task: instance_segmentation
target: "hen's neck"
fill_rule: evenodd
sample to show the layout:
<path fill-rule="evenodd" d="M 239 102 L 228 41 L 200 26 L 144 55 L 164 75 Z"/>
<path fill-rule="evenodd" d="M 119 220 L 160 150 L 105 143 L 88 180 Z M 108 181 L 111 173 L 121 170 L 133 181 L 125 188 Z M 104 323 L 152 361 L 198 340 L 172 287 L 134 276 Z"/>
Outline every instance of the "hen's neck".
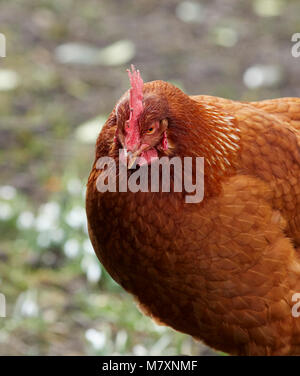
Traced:
<path fill-rule="evenodd" d="M 170 138 L 177 147 L 176 153 L 183 157 L 187 156 L 198 157 L 204 157 L 205 163 L 206 192 L 209 194 L 219 190 L 221 180 L 232 173 L 234 169 L 234 162 L 237 156 L 240 145 L 240 129 L 237 127 L 235 118 L 229 114 L 223 112 L 217 107 L 199 103 L 188 97 L 187 97 L 184 102 L 179 111 L 174 109 L 175 113 L 174 131 L 170 131 Z"/>

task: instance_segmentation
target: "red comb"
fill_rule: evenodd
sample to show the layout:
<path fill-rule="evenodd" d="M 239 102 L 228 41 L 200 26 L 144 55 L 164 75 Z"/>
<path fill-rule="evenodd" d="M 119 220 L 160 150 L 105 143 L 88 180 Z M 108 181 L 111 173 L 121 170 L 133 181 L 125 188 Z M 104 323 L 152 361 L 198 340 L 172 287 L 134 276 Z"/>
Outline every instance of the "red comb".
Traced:
<path fill-rule="evenodd" d="M 137 72 L 132 64 L 131 67 L 132 72 L 129 70 L 127 70 L 131 84 L 129 104 L 130 102 L 130 117 L 127 124 L 127 129 L 126 144 L 127 148 L 132 149 L 138 144 L 139 140 L 139 135 L 138 118 L 143 110 L 143 81 L 140 75 L 139 69 Z"/>

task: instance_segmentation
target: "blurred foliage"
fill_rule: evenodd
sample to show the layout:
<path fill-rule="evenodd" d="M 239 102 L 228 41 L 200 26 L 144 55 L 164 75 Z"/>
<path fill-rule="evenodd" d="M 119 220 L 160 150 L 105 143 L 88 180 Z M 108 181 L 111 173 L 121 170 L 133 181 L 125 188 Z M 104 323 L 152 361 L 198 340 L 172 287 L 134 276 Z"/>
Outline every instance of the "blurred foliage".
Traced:
<path fill-rule="evenodd" d="M 102 268 L 93 251 L 87 235 L 85 212 L 83 205 L 84 189 L 80 180 L 74 178 L 66 179 L 62 175 L 60 192 L 50 194 L 51 200 L 37 207 L 28 197 L 20 193 L 10 186 L 1 186 L 0 191 L 0 224 L 1 234 L 5 234 L 1 247 L 0 258 L 1 292 L 6 295 L 8 305 L 7 318 L 1 320 L 2 326 L 0 332 L 0 353 L 5 354 L 96 354 L 100 355 L 117 354 L 164 354 L 191 353 L 195 346 L 189 338 L 156 325 L 137 310 L 132 298 L 122 291 L 112 280 Z"/>
<path fill-rule="evenodd" d="M 0 30 L 7 38 L 7 57 L 0 59 L 0 225 L 1 234 L 0 255 L 0 291 L 7 297 L 7 318 L 0 318 L 0 354 L 73 354 L 135 354 L 139 355 L 200 354 L 208 350 L 187 336 L 157 325 L 139 312 L 132 298 L 111 280 L 94 255 L 87 234 L 84 206 L 84 189 L 93 159 L 95 139 L 114 103 L 129 86 L 125 69 L 133 62 L 141 70 L 144 80 L 162 79 L 170 81 L 191 94 L 203 93 L 245 100 L 252 100 L 282 96 L 300 96 L 300 61 L 291 56 L 291 35 L 300 29 L 299 4 L 296 0 L 220 1 L 143 0 L 139 1 L 59 0 L 0 0 Z"/>

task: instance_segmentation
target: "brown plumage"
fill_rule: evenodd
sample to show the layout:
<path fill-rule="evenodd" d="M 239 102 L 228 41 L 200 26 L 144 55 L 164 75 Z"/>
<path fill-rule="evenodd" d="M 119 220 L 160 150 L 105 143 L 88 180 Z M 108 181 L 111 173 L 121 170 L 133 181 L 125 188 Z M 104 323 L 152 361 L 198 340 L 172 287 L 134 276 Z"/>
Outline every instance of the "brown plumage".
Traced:
<path fill-rule="evenodd" d="M 205 157 L 205 193 L 203 201 L 197 204 L 186 203 L 182 193 L 111 192 L 99 193 L 95 183 L 102 171 L 96 169 L 96 161 L 103 156 L 117 157 L 117 150 L 125 145 L 126 125 L 130 113 L 128 91 L 120 100 L 110 115 L 97 140 L 95 162 L 89 178 L 86 204 L 90 237 L 97 256 L 113 278 L 137 299 L 144 312 L 161 323 L 200 339 L 210 346 L 231 354 L 256 355 L 271 355 L 300 354 L 300 319 L 292 316 L 292 295 L 300 290 L 300 98 L 285 98 L 248 103 L 207 96 L 188 96 L 170 84 L 160 81 L 143 84 L 143 109 L 138 124 L 141 141 L 152 146 L 151 150 L 159 156 Z M 165 133 L 169 147 L 165 151 L 160 143 Z M 151 124 L 155 124 L 154 134 L 149 135 L 153 130 Z"/>

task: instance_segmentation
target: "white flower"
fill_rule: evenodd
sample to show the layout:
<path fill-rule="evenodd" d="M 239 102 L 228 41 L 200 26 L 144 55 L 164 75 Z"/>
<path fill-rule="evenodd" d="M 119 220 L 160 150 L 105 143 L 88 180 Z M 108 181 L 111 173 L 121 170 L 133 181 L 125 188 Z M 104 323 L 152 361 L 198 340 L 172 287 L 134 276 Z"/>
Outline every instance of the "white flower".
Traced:
<path fill-rule="evenodd" d="M 67 257 L 71 258 L 75 258 L 79 253 L 80 247 L 79 242 L 75 239 L 68 239 L 64 245 L 64 252 Z"/>
<path fill-rule="evenodd" d="M 16 304 L 15 311 L 21 315 L 21 316 L 28 317 L 34 317 L 38 316 L 39 312 L 39 308 L 37 302 L 37 295 L 36 291 L 27 291 L 23 293 L 22 293 L 19 297 Z"/>
<path fill-rule="evenodd" d="M 27 299 L 23 304 L 21 310 L 21 314 L 24 316 L 32 317 L 37 316 L 38 312 L 38 307 L 34 301 Z"/>
<path fill-rule="evenodd" d="M 16 190 L 13 186 L 5 185 L 0 187 L 0 197 L 5 200 L 12 200 L 16 195 Z"/>
<path fill-rule="evenodd" d="M 123 351 L 126 345 L 127 339 L 128 339 L 128 335 L 126 331 L 124 330 L 119 330 L 116 336 L 115 342 L 115 346 L 118 352 L 119 351 Z"/>
<path fill-rule="evenodd" d="M 99 350 L 103 349 L 107 341 L 106 334 L 97 330 L 93 329 L 88 329 L 85 334 L 86 339 L 90 342 L 95 349 Z"/>
<path fill-rule="evenodd" d="M 21 229 L 27 229 L 31 228 L 34 224 L 34 215 L 32 212 L 28 211 L 23 211 L 19 216 L 17 220 L 17 226 Z"/>
<path fill-rule="evenodd" d="M 128 63 L 135 56 L 135 46 L 133 42 L 129 40 L 120 40 L 101 49 L 100 49 L 95 46 L 88 44 L 74 42 L 62 44 L 56 48 L 55 53 L 56 58 L 60 63 L 67 64 L 97 65 L 116 66 Z"/>
<path fill-rule="evenodd" d="M 93 118 L 78 126 L 75 132 L 76 137 L 80 142 L 90 144 L 94 144 L 106 120 L 106 116 L 100 116 Z"/>
<path fill-rule="evenodd" d="M 59 220 L 60 209 L 59 205 L 55 202 L 50 202 L 41 206 L 39 210 L 39 214 L 37 218 L 36 219 L 36 229 L 39 231 L 47 231 L 52 229 L 56 227 L 57 226 L 58 218 Z"/>
<path fill-rule="evenodd" d="M 257 64 L 259 65 L 254 65 L 248 68 L 245 72 L 243 77 L 244 83 L 248 88 L 253 89 L 265 86 L 265 87 L 269 87 L 279 83 L 282 79 L 282 75 L 280 67 L 273 65 L 261 65 Z"/>
<path fill-rule="evenodd" d="M 285 6 L 285 2 L 281 0 L 255 0 L 253 4 L 254 11 L 260 16 L 265 17 L 272 17 L 280 15 L 284 6 Z"/>
<path fill-rule="evenodd" d="M 57 219 L 60 213 L 60 207 L 58 203 L 54 202 L 48 202 L 40 207 L 40 210 L 43 215 L 46 215 L 52 218 L 53 219 Z"/>
<path fill-rule="evenodd" d="M 204 20 L 205 16 L 202 5 L 196 2 L 192 1 L 183 1 L 178 4 L 176 8 L 176 14 L 179 19 L 183 21 L 188 23 L 191 22 L 196 22 L 200 23 Z"/>
<path fill-rule="evenodd" d="M 84 252 L 88 253 L 89 254 L 94 254 L 94 250 L 92 245 L 90 239 L 85 239 L 83 243 L 83 248 Z"/>
<path fill-rule="evenodd" d="M 66 216 L 65 218 L 66 222 L 70 227 L 77 228 L 83 227 L 85 226 L 87 221 L 86 216 L 86 214 L 84 209 L 85 208 L 77 206 L 79 207 L 74 207 Z"/>
<path fill-rule="evenodd" d="M 82 259 L 81 265 L 82 269 L 86 274 L 87 280 L 91 283 L 96 283 L 100 280 L 102 273 L 101 267 L 96 257 L 95 257 L 87 255 Z"/>
<path fill-rule="evenodd" d="M 87 272 L 86 271 L 87 278 L 90 283 L 96 283 L 100 280 L 101 276 L 101 269 L 100 265 L 95 263 L 92 263 L 88 265 Z"/>
<path fill-rule="evenodd" d="M 238 35 L 236 31 L 236 30 L 233 29 L 228 27 L 219 27 L 215 29 L 215 39 L 217 44 L 224 47 L 231 47 L 235 45 L 237 43 L 238 39 Z"/>
<path fill-rule="evenodd" d="M 133 354 L 136 356 L 143 356 L 147 355 L 147 350 L 143 345 L 139 344 L 138 344 L 133 347 Z"/>
<path fill-rule="evenodd" d="M 0 220 L 7 220 L 11 218 L 13 213 L 11 206 L 7 203 L 1 203 L 0 201 Z"/>
<path fill-rule="evenodd" d="M 132 60 L 135 55 L 136 51 L 135 44 L 130 40 L 119 40 L 101 49 L 98 56 L 99 62 L 100 64 L 108 66 L 116 66 L 125 64 Z"/>
<path fill-rule="evenodd" d="M 0 69 L 0 91 L 6 91 L 15 89 L 18 86 L 19 82 L 19 77 L 17 73 L 15 71 L 7 69 Z"/>

